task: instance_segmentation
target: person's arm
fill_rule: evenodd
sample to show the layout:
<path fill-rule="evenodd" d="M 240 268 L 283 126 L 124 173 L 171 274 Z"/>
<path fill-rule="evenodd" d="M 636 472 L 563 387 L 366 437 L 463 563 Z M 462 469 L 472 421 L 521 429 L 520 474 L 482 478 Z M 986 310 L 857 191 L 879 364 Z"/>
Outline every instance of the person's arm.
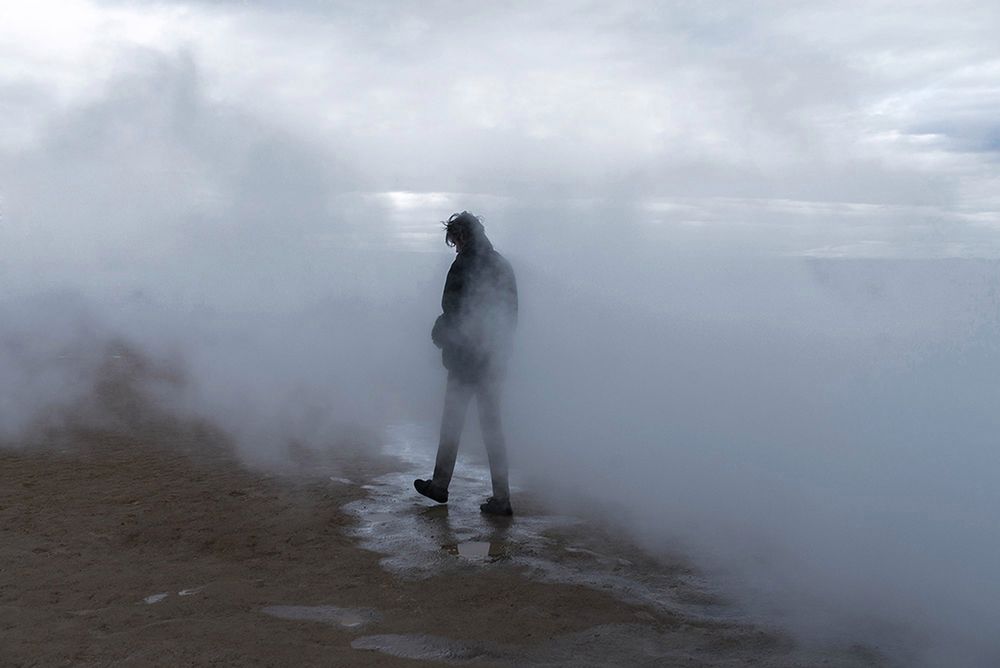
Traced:
<path fill-rule="evenodd" d="M 442 313 L 437 319 L 432 330 L 432 340 L 439 349 L 453 344 L 457 329 L 456 324 L 464 290 L 464 272 L 460 262 L 457 258 L 448 272 L 442 297 Z"/>
<path fill-rule="evenodd" d="M 464 285 L 464 269 L 463 264 L 460 259 L 456 259 L 449 270 L 446 280 L 442 297 L 442 311 L 445 316 L 453 317 L 458 313 L 461 303 Z"/>

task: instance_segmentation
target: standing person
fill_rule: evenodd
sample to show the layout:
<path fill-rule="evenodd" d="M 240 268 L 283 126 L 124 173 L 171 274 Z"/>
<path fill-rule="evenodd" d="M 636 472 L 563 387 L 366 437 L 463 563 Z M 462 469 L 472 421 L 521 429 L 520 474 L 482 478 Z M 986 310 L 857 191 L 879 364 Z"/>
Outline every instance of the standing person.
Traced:
<path fill-rule="evenodd" d="M 446 244 L 455 248 L 457 255 L 448 273 L 442 299 L 442 314 L 437 318 L 432 331 L 432 340 L 442 351 L 442 358 L 448 377 L 437 457 L 432 480 L 414 480 L 414 486 L 419 493 L 441 503 L 446 503 L 468 405 L 474 394 L 476 398 L 481 428 L 490 463 L 493 495 L 479 507 L 484 514 L 511 515 L 506 448 L 501 425 L 500 408 L 501 385 L 517 318 L 517 289 L 513 271 L 509 263 L 493 248 L 478 217 L 464 211 L 453 215 L 444 223 Z"/>

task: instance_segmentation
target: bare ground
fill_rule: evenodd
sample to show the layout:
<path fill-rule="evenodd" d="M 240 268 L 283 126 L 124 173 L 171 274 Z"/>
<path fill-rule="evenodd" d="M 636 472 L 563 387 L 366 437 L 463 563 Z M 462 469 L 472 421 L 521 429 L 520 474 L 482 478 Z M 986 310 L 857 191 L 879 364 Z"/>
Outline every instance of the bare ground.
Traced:
<path fill-rule="evenodd" d="M 42 430 L 26 444 L 0 449 L 0 666 L 274 665 L 418 665 L 419 661 L 351 647 L 361 632 L 332 624 L 274 618 L 260 611 L 269 605 L 333 605 L 377 610 L 381 616 L 365 628 L 363 634 L 419 634 L 524 650 L 570 637 L 565 654 L 542 653 L 550 664 L 600 665 L 615 655 L 617 665 L 811 665 L 795 659 L 789 640 L 757 629 L 692 621 L 621 601 L 607 593 L 583 586 L 537 582 L 510 568 L 487 568 L 420 579 L 400 579 L 379 566 L 379 555 L 359 548 L 348 532 L 352 520 L 340 507 L 365 495 L 358 486 L 331 483 L 330 474 L 362 480 L 394 466 L 392 459 L 372 457 L 350 448 L 310 458 L 295 470 L 276 475 L 242 465 L 224 436 L 207 424 L 159 415 L 120 371 L 109 372 L 94 391 L 106 417 Z M 600 629 L 628 629 L 637 624 L 678 649 L 673 659 L 650 660 L 621 633 L 601 639 Z M 586 643 L 623 643 L 616 651 L 587 657 Z M 439 659 L 496 662 L 497 655 L 480 655 L 442 654 Z M 152 605 L 143 599 L 162 592 L 168 595 Z"/>

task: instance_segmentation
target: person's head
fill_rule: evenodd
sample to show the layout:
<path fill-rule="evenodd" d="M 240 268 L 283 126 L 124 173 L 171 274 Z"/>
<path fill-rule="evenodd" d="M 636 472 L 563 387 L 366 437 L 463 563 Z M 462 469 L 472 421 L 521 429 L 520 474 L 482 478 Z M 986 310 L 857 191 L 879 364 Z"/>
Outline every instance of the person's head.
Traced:
<path fill-rule="evenodd" d="M 461 252 L 466 247 L 482 242 L 486 240 L 484 227 L 480 219 L 467 211 L 451 215 L 448 220 L 443 222 L 446 233 L 445 241 L 447 245 L 455 247 L 457 252 Z"/>

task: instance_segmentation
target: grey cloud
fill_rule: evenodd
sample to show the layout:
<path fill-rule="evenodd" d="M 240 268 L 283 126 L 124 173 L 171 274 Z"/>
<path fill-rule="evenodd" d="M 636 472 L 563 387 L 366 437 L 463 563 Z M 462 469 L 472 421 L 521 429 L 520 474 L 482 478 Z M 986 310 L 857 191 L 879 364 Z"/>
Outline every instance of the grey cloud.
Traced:
<path fill-rule="evenodd" d="M 281 44 L 277 30 L 298 36 L 287 45 L 314 44 L 304 55 L 320 77 L 317 118 L 335 118 L 328 127 L 372 177 L 372 189 L 472 192 L 524 197 L 536 189 L 583 197 L 628 190 L 635 195 L 695 194 L 895 203 L 917 201 L 939 205 L 955 199 L 965 173 L 954 165 L 929 171 L 904 157 L 914 146 L 875 141 L 878 137 L 907 131 L 934 117 L 934 110 L 894 108 L 891 103 L 931 80 L 961 72 L 995 52 L 980 23 L 957 19 L 945 5 L 929 5 L 924 12 L 905 14 L 884 6 L 848 9 L 828 2 L 803 6 L 593 3 L 477 5 L 471 8 L 450 3 L 400 3 L 374 6 L 328 3 L 211 5 L 216 12 L 232 6 L 248 45 L 235 44 L 237 54 L 257 42 Z M 300 60 L 271 70 L 295 82 Z M 272 83 L 262 78 L 254 91 L 266 104 Z M 970 129 L 960 115 L 950 117 L 958 134 Z M 982 91 L 989 79 L 968 80 L 969 92 Z M 265 62 L 269 56 L 258 47 L 246 53 Z M 283 105 L 275 98 L 271 108 L 280 116 Z M 994 12 L 985 9 L 982 20 L 988 25 Z M 217 67 L 209 54 L 204 67 Z M 890 113 L 872 111 L 889 104 Z"/>

